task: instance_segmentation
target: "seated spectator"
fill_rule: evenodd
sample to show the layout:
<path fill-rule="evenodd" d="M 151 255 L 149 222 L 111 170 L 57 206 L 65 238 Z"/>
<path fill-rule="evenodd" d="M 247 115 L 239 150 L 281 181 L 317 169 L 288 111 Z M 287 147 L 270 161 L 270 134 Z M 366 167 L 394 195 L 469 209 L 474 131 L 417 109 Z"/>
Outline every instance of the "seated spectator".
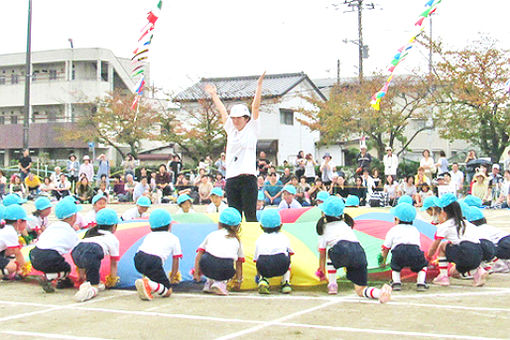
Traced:
<path fill-rule="evenodd" d="M 456 197 L 457 193 L 456 186 L 455 184 L 451 182 L 451 177 L 449 173 L 445 173 L 437 176 L 436 181 L 436 189 L 438 198 L 441 198 L 444 194 L 449 193 L 453 193 Z"/>
<path fill-rule="evenodd" d="M 60 176 L 60 180 L 56 186 L 53 192 L 54 196 L 59 200 L 64 197 L 69 196 L 71 193 L 71 184 L 66 175 L 62 173 Z"/>
<path fill-rule="evenodd" d="M 76 195 L 80 203 L 90 203 L 94 195 L 94 191 L 88 180 L 89 179 L 85 176 L 84 175 L 76 187 Z"/>
<path fill-rule="evenodd" d="M 194 186 L 198 186 L 200 183 L 201 178 L 207 174 L 206 170 L 203 168 L 199 168 L 198 171 L 198 175 L 196 176 L 195 177 L 193 173 L 191 173 L 190 178 L 191 184 L 192 182 Z"/>
<path fill-rule="evenodd" d="M 355 186 L 351 188 L 350 187 L 349 194 L 352 195 L 356 196 L 359 198 L 361 207 L 366 205 L 367 192 L 367 188 L 363 186 L 363 178 L 361 177 L 356 177 L 355 180 Z"/>
<path fill-rule="evenodd" d="M 434 194 L 430 187 L 427 183 L 423 183 L 421 186 L 421 189 L 417 196 L 418 199 L 415 206 L 418 207 L 422 207 L 426 198 L 429 197 L 434 196 Z"/>
<path fill-rule="evenodd" d="M 106 202 L 109 203 L 110 201 L 110 191 L 107 185 L 106 181 L 102 181 L 99 183 L 99 187 L 97 188 L 96 195 L 101 195 L 105 197 L 106 198 Z"/>
<path fill-rule="evenodd" d="M 36 196 L 37 196 L 40 190 L 41 181 L 40 181 L 39 177 L 32 172 L 29 172 L 27 176 L 24 181 L 28 194 L 28 199 L 32 199 Z"/>
<path fill-rule="evenodd" d="M 287 166 L 284 170 L 284 174 L 280 177 L 280 181 L 281 181 L 283 185 L 285 185 L 289 182 L 290 182 L 292 175 L 290 170 Z"/>
<path fill-rule="evenodd" d="M 346 198 L 349 194 L 349 190 L 345 185 L 345 178 L 342 176 L 337 175 L 339 174 L 333 174 L 333 179 L 329 192 L 332 195 L 334 195 L 342 198 Z"/>
<path fill-rule="evenodd" d="M 402 193 L 402 195 L 406 195 L 410 196 L 413 200 L 414 202 L 418 202 L 419 198 L 417 198 L 417 189 L 414 183 L 414 176 L 407 176 L 405 181 L 402 185 L 400 189 Z"/>
<path fill-rule="evenodd" d="M 310 189 L 311 190 L 307 192 L 310 196 L 310 200 L 311 202 L 315 202 L 318 193 L 322 191 L 324 191 L 328 192 L 328 189 L 322 180 L 323 179 L 321 179 L 317 177 L 315 180 L 315 182 Z"/>
<path fill-rule="evenodd" d="M 57 166 L 54 168 L 54 172 L 50 175 L 51 182 L 55 184 L 57 184 L 60 180 L 60 175 L 62 174 L 61 169 L 61 167 Z"/>
<path fill-rule="evenodd" d="M 387 194 L 387 205 L 391 206 L 395 206 L 397 204 L 395 204 L 400 195 L 397 182 L 395 182 L 394 178 L 391 174 L 386 177 L 386 183 L 385 183 L 383 191 Z"/>
<path fill-rule="evenodd" d="M 369 169 L 367 168 L 363 168 L 362 173 L 362 186 L 366 188 L 368 196 L 371 197 L 375 189 L 375 184 L 373 179 L 370 175 Z"/>
<path fill-rule="evenodd" d="M 2 170 L 0 170 L 0 198 L 4 196 L 2 195 L 5 195 L 7 188 L 7 179 L 4 175 L 4 174 Z"/>
<path fill-rule="evenodd" d="M 304 206 L 310 206 L 311 202 L 309 196 L 310 185 L 307 183 L 306 178 L 305 176 L 301 176 L 297 187 L 297 193 L 296 198 L 301 205 Z"/>
<path fill-rule="evenodd" d="M 278 205 L 281 201 L 281 197 L 283 185 L 281 181 L 277 180 L 276 175 L 276 173 L 271 173 L 269 176 L 269 180 L 265 182 L 264 189 L 264 193 L 266 197 L 265 202 L 268 205 Z"/>
<path fill-rule="evenodd" d="M 510 170 L 505 170 L 504 175 L 504 180 L 502 184 L 501 185 L 501 189 L 500 194 L 495 204 L 497 207 L 504 208 L 509 208 L 510 191 Z"/>
<path fill-rule="evenodd" d="M 40 187 L 41 192 L 41 196 L 43 194 L 48 197 L 51 196 L 53 189 L 54 191 L 54 186 L 52 182 L 51 181 L 50 177 L 45 177 Z"/>
<path fill-rule="evenodd" d="M 226 182 L 223 175 L 221 173 L 217 173 L 216 176 L 215 182 L 214 183 L 214 187 L 217 187 L 223 190 L 224 190 L 226 183 Z"/>
<path fill-rule="evenodd" d="M 177 199 L 177 203 L 179 207 L 179 208 L 176 213 L 179 214 L 190 213 L 194 213 L 194 211 L 192 207 L 192 202 L 193 200 L 189 195 L 185 194 L 181 194 Z"/>
<path fill-rule="evenodd" d="M 481 199 L 483 205 L 491 205 L 491 192 L 489 186 L 489 181 L 486 175 L 482 170 L 474 174 L 474 179 L 471 190 L 472 195 Z"/>
<path fill-rule="evenodd" d="M 279 204 L 278 207 L 279 210 L 293 208 L 300 208 L 302 207 L 300 203 L 295 199 L 295 196 L 297 192 L 294 186 L 290 185 L 285 185 L 282 191 L 283 193 L 283 198 Z"/>
<path fill-rule="evenodd" d="M 20 197 L 25 198 L 27 195 L 27 191 L 25 186 L 24 183 L 22 183 L 20 175 L 14 174 L 11 178 L 9 189 L 9 193 L 13 194 L 17 194 Z"/>
<path fill-rule="evenodd" d="M 170 196 L 173 190 L 172 187 L 172 179 L 170 174 L 167 170 L 165 164 L 161 164 L 159 167 L 159 171 L 156 174 L 155 178 L 156 186 L 158 190 L 161 190 L 163 196 Z"/>
<path fill-rule="evenodd" d="M 211 192 L 213 188 L 213 186 L 210 182 L 210 178 L 208 175 L 204 175 L 201 179 L 199 184 L 198 187 L 199 201 L 198 199 L 199 204 L 207 204 L 211 203 L 210 197 L 209 197 Z"/>
<path fill-rule="evenodd" d="M 383 185 L 381 179 L 380 177 L 379 179 L 379 170 L 376 168 L 375 167 L 372 171 L 372 177 L 374 185 L 374 191 L 379 191 L 379 192 L 383 190 Z"/>
<path fill-rule="evenodd" d="M 126 177 L 126 182 L 124 185 L 124 194 L 122 194 L 118 195 L 119 202 L 129 202 L 133 201 L 133 193 L 137 183 L 134 180 L 132 174 L 128 174 L 124 177 Z"/>
<path fill-rule="evenodd" d="M 124 221 L 136 220 L 141 219 L 145 219 L 149 217 L 148 211 L 152 203 L 149 198 L 145 196 L 140 196 L 136 202 L 136 206 L 128 209 L 122 214 L 121 219 Z M 130 173 L 126 176 L 132 176 Z"/>
<path fill-rule="evenodd" d="M 210 196 L 211 202 L 208 206 L 207 209 L 207 213 L 221 213 L 224 209 L 228 207 L 226 203 L 223 201 L 224 195 L 224 193 L 222 189 L 218 187 L 216 187 L 212 189 Z"/>
<path fill-rule="evenodd" d="M 263 191 L 263 188 L 265 184 L 265 180 L 263 175 L 259 175 L 257 178 L 257 183 L 258 191 Z"/>
<path fill-rule="evenodd" d="M 147 182 L 147 178 L 146 177 L 142 177 L 140 181 L 136 184 L 134 189 L 133 192 L 133 200 L 136 201 L 141 197 L 144 196 L 151 198 L 151 192 L 150 187 Z"/>
<path fill-rule="evenodd" d="M 119 177 L 114 177 L 113 180 L 113 193 L 118 196 L 124 194 L 125 192 L 125 185 L 121 178 Z"/>
<path fill-rule="evenodd" d="M 416 174 L 414 182 L 417 185 L 415 186 L 421 187 L 422 184 L 427 183 L 430 187 L 431 183 L 431 179 L 425 175 L 425 168 L 421 167 L 418 168 L 418 173 Z"/>

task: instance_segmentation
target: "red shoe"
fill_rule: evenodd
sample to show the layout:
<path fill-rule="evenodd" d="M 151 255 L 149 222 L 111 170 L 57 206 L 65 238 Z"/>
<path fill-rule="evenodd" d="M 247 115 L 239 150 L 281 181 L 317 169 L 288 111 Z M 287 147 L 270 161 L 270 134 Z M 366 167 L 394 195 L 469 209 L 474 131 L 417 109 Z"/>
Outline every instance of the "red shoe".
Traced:
<path fill-rule="evenodd" d="M 144 277 L 145 278 L 135 280 L 135 285 L 138 295 L 139 296 L 141 300 L 151 301 L 153 298 L 150 286 L 148 282 L 148 279 Z"/>

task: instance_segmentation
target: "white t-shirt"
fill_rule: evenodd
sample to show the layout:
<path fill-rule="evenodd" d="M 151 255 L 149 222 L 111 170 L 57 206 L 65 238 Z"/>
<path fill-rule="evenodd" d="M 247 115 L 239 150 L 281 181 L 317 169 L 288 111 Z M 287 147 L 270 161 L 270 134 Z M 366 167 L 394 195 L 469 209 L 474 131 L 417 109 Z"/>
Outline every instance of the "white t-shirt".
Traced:
<path fill-rule="evenodd" d="M 82 215 L 83 219 L 82 222 L 83 226 L 80 227 L 83 228 L 94 226 L 96 223 L 96 211 L 93 209 Z"/>
<path fill-rule="evenodd" d="M 102 235 L 100 236 L 96 236 L 82 239 L 80 242 L 85 243 L 95 243 L 101 246 L 102 249 L 105 256 L 109 255 L 112 259 L 119 260 L 120 258 L 119 248 L 120 244 L 116 236 L 109 231 L 99 230 Z"/>
<path fill-rule="evenodd" d="M 444 194 L 449 193 L 451 193 L 455 195 L 456 197 L 457 193 L 456 186 L 454 183 L 451 183 L 447 185 L 441 185 L 437 186 L 438 194 L 438 198 L 441 198 Z"/>
<path fill-rule="evenodd" d="M 78 243 L 79 239 L 74 229 L 67 223 L 63 221 L 58 221 L 49 225 L 44 232 L 40 235 L 38 240 L 35 246 L 40 249 L 49 249 L 54 250 L 58 252 L 62 255 L 69 253 Z"/>
<path fill-rule="evenodd" d="M 453 183 L 456 187 L 457 190 L 461 190 L 463 188 L 464 176 L 463 172 L 461 171 L 454 172 L 452 171 L 450 172 L 451 178 L 451 183 Z"/>
<path fill-rule="evenodd" d="M 420 234 L 416 227 L 413 226 L 413 225 L 399 224 L 391 228 L 387 233 L 382 247 L 387 250 L 392 249 L 396 247 L 401 244 L 405 244 L 414 245 L 420 246 Z"/>
<path fill-rule="evenodd" d="M 343 221 L 336 221 L 325 224 L 324 229 L 323 235 L 319 235 L 318 239 L 319 243 L 319 250 L 325 250 L 332 247 L 337 243 L 342 240 L 353 242 L 359 242 L 352 228 Z"/>
<path fill-rule="evenodd" d="M 137 206 L 136 206 L 127 210 L 122 214 L 121 218 L 124 222 L 125 221 L 140 219 L 144 219 L 149 217 L 149 213 L 147 212 L 140 214 Z"/>
<path fill-rule="evenodd" d="M 241 131 L 237 130 L 234 126 L 231 118 L 229 116 L 224 124 L 224 128 L 227 134 L 226 159 L 226 179 L 234 177 L 243 174 L 257 175 L 256 160 L 256 151 L 257 137 L 259 130 L 259 120 L 250 119 Z"/>
<path fill-rule="evenodd" d="M 167 231 L 158 231 L 149 233 L 144 239 L 141 245 L 138 250 L 148 254 L 160 257 L 164 263 L 171 254 L 173 258 L 181 258 L 182 254 L 180 242 L 177 236 Z"/>
<path fill-rule="evenodd" d="M 40 216 L 32 216 L 33 218 L 32 220 L 28 220 L 27 223 L 27 231 L 32 232 L 30 231 L 35 231 L 37 232 L 46 228 L 48 224 L 48 217 L 41 218 Z"/>
<path fill-rule="evenodd" d="M 177 214 L 185 214 L 185 213 L 182 208 L 179 208 L 176 213 Z M 191 207 L 190 210 L 186 213 L 195 213 L 195 212 Z"/>
<path fill-rule="evenodd" d="M 395 176 L 397 172 L 398 166 L 398 158 L 397 156 L 393 154 L 390 157 L 386 154 L 383 158 L 384 167 L 384 171 L 385 175 L 391 175 Z"/>
<path fill-rule="evenodd" d="M 287 236 L 280 232 L 274 233 L 264 233 L 258 238 L 256 242 L 256 246 L 254 256 L 254 261 L 255 263 L 260 255 L 274 255 L 278 254 L 293 255 L 294 253 L 290 245 L 290 242 Z"/>
<path fill-rule="evenodd" d="M 496 244 L 503 238 L 509 235 L 510 234 L 506 233 L 499 229 L 491 225 L 487 224 L 482 224 L 484 225 L 477 226 L 476 229 L 478 230 L 480 239 L 485 239 L 490 241 Z"/>
<path fill-rule="evenodd" d="M 443 223 L 439 224 L 435 235 L 435 239 L 444 239 L 453 243 L 454 244 L 458 244 L 463 241 L 467 241 L 475 243 L 480 243 L 479 240 L 478 233 L 476 229 L 477 227 L 467 221 L 464 221 L 466 225 L 465 231 L 463 235 L 459 236 L 457 232 L 456 226 L 453 219 L 449 219 Z"/>
<path fill-rule="evenodd" d="M 217 213 L 215 212 L 221 213 L 224 209 L 228 207 L 228 205 L 224 202 L 222 201 L 219 206 L 220 207 L 215 207 L 217 206 L 213 203 L 210 203 L 207 207 L 207 213 Z"/>
<path fill-rule="evenodd" d="M 4 227 L 0 229 L 0 251 L 3 251 L 7 249 L 21 248 L 21 246 L 19 242 L 18 235 L 15 229 L 12 225 L 5 225 Z"/>
<path fill-rule="evenodd" d="M 235 262 L 239 259 L 244 261 L 244 255 L 241 244 L 235 237 L 229 237 L 226 229 L 223 228 L 221 229 L 210 233 L 200 245 L 198 250 L 204 251 L 216 257 L 228 259 L 233 259 Z"/>
<path fill-rule="evenodd" d="M 306 160 L 304 170 L 305 168 L 304 176 L 309 178 L 311 177 L 315 177 L 316 173 L 315 172 L 315 164 L 310 160 Z"/>
<path fill-rule="evenodd" d="M 297 201 L 298 200 L 293 199 L 290 205 L 284 200 L 282 199 L 280 203 L 279 202 L 278 210 L 293 208 L 302 208 L 301 204 Z"/>
<path fill-rule="evenodd" d="M 322 181 L 325 182 L 331 182 L 333 178 L 333 169 L 335 169 L 335 166 L 331 160 L 326 165 L 326 160 L 323 160 L 321 164 L 320 170 L 321 168 L 322 170 Z"/>

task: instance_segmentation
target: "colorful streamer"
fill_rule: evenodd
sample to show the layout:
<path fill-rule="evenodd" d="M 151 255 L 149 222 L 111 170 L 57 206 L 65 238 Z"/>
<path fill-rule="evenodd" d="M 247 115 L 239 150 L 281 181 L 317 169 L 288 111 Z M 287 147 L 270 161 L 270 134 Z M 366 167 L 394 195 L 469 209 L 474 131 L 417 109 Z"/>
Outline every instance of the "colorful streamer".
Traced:
<path fill-rule="evenodd" d="M 386 82 L 380 90 L 372 96 L 371 101 L 371 105 L 374 110 L 379 111 L 380 109 L 380 104 L 381 100 L 386 94 L 393 78 L 393 74 L 396 69 L 408 55 L 410 50 L 413 48 L 416 38 L 422 33 L 424 29 L 423 24 L 424 20 L 431 15 L 437 10 L 437 5 L 443 0 L 429 0 L 424 6 L 428 8 L 421 13 L 415 24 L 417 27 L 417 32 L 413 34 L 406 44 L 400 47 L 390 63 L 388 70 L 390 74 Z"/>
<path fill-rule="evenodd" d="M 143 91 L 145 84 L 145 68 L 148 62 L 148 55 L 150 46 L 153 38 L 153 34 L 157 20 L 159 19 L 162 6 L 162 0 L 159 0 L 155 9 L 148 12 L 146 17 L 147 21 L 146 25 L 141 30 L 141 35 L 138 39 L 138 47 L 133 52 L 133 57 L 131 58 L 132 66 L 131 76 L 134 78 L 138 77 L 135 89 L 136 95 L 131 106 L 132 111 L 133 110 L 137 109 L 140 98 L 143 93 Z"/>

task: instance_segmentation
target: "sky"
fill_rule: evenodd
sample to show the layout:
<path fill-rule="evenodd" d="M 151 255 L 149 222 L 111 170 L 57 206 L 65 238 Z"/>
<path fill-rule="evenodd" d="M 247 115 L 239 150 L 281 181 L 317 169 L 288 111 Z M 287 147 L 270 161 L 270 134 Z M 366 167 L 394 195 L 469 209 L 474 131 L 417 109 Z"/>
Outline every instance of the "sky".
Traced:
<path fill-rule="evenodd" d="M 348 10 L 341 0 L 214 0 L 163 0 L 163 9 L 155 31 L 149 58 L 151 65 L 151 79 L 156 86 L 172 92 L 183 90 L 203 77 L 216 77 L 254 75 L 264 72 L 277 73 L 305 72 L 311 79 L 336 77 L 337 58 L 341 63 L 341 77 L 356 76 L 358 71 L 358 52 L 355 44 L 343 40 L 357 40 L 357 14 Z M 99 47 L 111 49 L 117 56 L 130 58 L 146 20 L 146 13 L 155 7 L 157 0 L 33 0 L 32 51 L 69 48 L 68 38 L 73 38 L 75 48 Z M 510 47 L 510 27 L 507 21 L 510 5 L 510 0 L 442 0 L 433 19 L 433 38 L 441 40 L 452 48 L 461 48 L 472 43 L 482 34 L 497 40 L 502 48 Z M 415 22 L 425 7 L 426 0 L 376 0 L 376 9 L 363 11 L 363 42 L 369 46 L 369 58 L 364 60 L 365 74 L 386 70 L 398 48 L 406 43 L 411 36 Z M 0 8 L 3 15 L 0 26 L 3 33 L 0 54 L 25 51 L 28 0 L 1 0 Z M 397 73 L 407 73 L 428 69 L 428 52 L 420 48 L 412 50 L 412 54 L 399 67 Z"/>

